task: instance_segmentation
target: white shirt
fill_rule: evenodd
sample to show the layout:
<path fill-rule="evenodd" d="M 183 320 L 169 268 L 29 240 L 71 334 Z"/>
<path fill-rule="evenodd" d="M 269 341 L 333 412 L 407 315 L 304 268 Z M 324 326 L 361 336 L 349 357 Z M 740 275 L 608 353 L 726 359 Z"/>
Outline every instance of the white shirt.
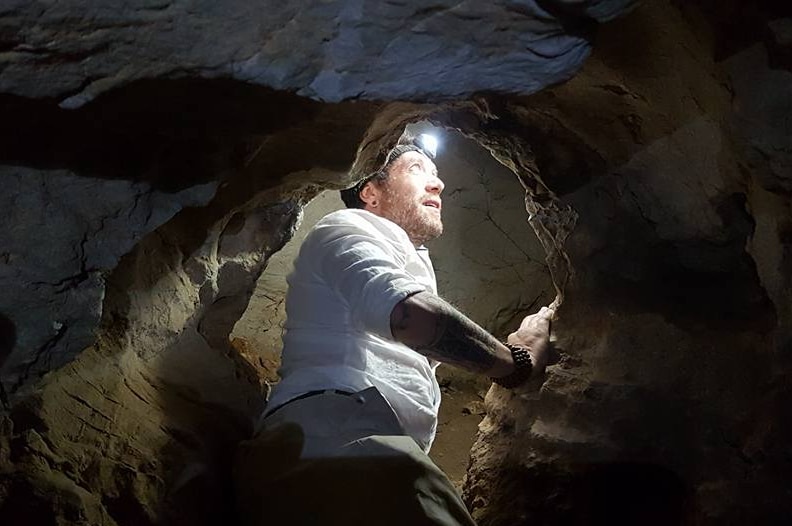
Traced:
<path fill-rule="evenodd" d="M 300 395 L 313 390 L 336 389 L 354 392 L 375 386 L 391 405 L 403 428 L 427 452 L 435 436 L 440 398 L 440 390 L 435 374 L 438 363 L 393 340 L 389 318 L 395 305 L 411 294 L 424 291 L 436 292 L 435 274 L 426 248 L 416 249 L 403 229 L 394 223 L 364 210 L 346 209 L 329 214 L 319 221 L 304 241 L 289 277 L 286 304 L 287 317 L 283 342 L 282 366 L 279 371 L 282 380 L 273 390 L 268 407 L 274 408 Z"/>

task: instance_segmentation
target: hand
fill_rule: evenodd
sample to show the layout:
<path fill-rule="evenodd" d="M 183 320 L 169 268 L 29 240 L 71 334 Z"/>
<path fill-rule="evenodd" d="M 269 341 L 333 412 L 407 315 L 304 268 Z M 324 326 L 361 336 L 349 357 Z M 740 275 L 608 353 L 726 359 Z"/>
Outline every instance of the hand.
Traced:
<path fill-rule="evenodd" d="M 516 346 L 529 348 L 534 368 L 536 372 L 541 373 L 549 362 L 551 351 L 549 343 L 550 329 L 550 322 L 555 313 L 553 309 L 547 307 L 543 307 L 536 313 L 525 317 L 517 331 L 510 334 L 507 339 L 508 343 Z"/>

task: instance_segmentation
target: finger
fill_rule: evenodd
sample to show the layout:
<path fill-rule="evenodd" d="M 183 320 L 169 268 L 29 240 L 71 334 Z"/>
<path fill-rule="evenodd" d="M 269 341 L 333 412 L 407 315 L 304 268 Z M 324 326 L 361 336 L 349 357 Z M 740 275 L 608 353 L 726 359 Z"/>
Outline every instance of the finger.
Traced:
<path fill-rule="evenodd" d="M 542 326 L 548 325 L 552 322 L 554 318 L 554 314 L 555 314 L 553 310 L 548 308 L 544 308 L 538 312 L 534 316 L 535 320 L 533 321 L 536 323 L 541 322 Z"/>
<path fill-rule="evenodd" d="M 535 323 L 538 318 L 539 317 L 535 314 L 527 316 L 522 320 L 522 321 L 520 325 L 520 330 L 529 329 L 534 326 Z"/>
<path fill-rule="evenodd" d="M 541 317 L 536 319 L 534 326 L 534 328 L 542 332 L 549 334 L 550 324 L 550 317 Z"/>
<path fill-rule="evenodd" d="M 526 316 L 521 323 L 520 328 L 525 328 L 536 327 L 539 323 L 544 324 L 548 323 L 552 318 L 553 314 L 552 310 L 545 307 L 542 307 L 539 311 L 533 314 Z"/>
<path fill-rule="evenodd" d="M 540 332 L 549 333 L 550 318 L 537 314 L 526 317 L 521 324 L 520 329 L 535 332 Z"/>

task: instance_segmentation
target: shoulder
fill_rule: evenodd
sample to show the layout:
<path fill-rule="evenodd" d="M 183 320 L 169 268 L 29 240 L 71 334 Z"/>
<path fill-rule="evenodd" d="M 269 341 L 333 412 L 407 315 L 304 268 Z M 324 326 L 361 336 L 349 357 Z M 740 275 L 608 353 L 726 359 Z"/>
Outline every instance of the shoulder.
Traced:
<path fill-rule="evenodd" d="M 315 225 L 313 234 L 322 237 L 332 237 L 353 234 L 364 235 L 398 244 L 409 244 L 409 239 L 405 231 L 395 223 L 365 210 L 357 209 L 342 209 L 326 215 Z"/>

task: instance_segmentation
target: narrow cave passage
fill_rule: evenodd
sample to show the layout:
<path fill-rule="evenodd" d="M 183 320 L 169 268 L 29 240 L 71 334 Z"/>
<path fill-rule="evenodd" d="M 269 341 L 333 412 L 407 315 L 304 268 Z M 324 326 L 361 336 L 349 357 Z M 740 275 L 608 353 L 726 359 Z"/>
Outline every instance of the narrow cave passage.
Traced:
<path fill-rule="evenodd" d="M 544 259 L 545 253 L 527 221 L 522 188 L 512 172 L 494 159 L 486 149 L 455 131 L 434 127 L 426 121 L 407 126 L 410 133 L 431 133 L 439 138 L 441 143 L 436 162 L 440 176 L 446 185 L 443 194 L 443 235 L 428 244 L 437 276 L 439 294 L 493 334 L 503 339 L 514 329 L 525 314 L 551 302 L 555 293 Z M 230 335 L 231 343 L 255 365 L 265 384 L 276 383 L 285 311 L 286 278 L 302 241 L 313 225 L 326 214 L 344 207 L 336 191 L 324 191 L 305 207 L 301 224 L 290 242 L 271 258 L 255 289 L 248 308 Z M 478 425 L 485 413 L 483 399 L 491 383 L 487 378 L 444 365 L 437 372 L 443 394 L 437 438 L 430 455 L 457 487 L 461 487 Z"/>
<path fill-rule="evenodd" d="M 441 130 L 446 234 L 431 246 L 442 295 L 500 338 L 525 314 L 554 299 L 544 255 L 527 223 L 521 181 L 551 213 L 537 215 L 568 235 L 561 260 L 574 272 L 554 331 L 564 359 L 549 369 L 537 391 L 489 388 L 489 381 L 440 367 L 443 400 L 433 457 L 457 485 L 480 526 L 639 524 L 734 526 L 792 524 L 791 386 L 792 352 L 792 3 L 769 0 L 643 2 L 622 19 L 633 0 L 446 3 L 429 7 L 420 2 L 219 2 L 140 2 L 100 8 L 85 2 L 14 2 L 0 13 L 0 200 L 0 407 L 0 524 L 235 525 L 231 460 L 263 406 L 263 384 L 276 382 L 285 274 L 305 228 L 338 203 L 334 190 L 320 195 L 306 209 L 303 231 L 281 252 L 307 200 L 364 173 L 405 124 L 425 118 L 474 138 L 514 173 L 493 162 L 488 152 L 454 132 Z"/>

